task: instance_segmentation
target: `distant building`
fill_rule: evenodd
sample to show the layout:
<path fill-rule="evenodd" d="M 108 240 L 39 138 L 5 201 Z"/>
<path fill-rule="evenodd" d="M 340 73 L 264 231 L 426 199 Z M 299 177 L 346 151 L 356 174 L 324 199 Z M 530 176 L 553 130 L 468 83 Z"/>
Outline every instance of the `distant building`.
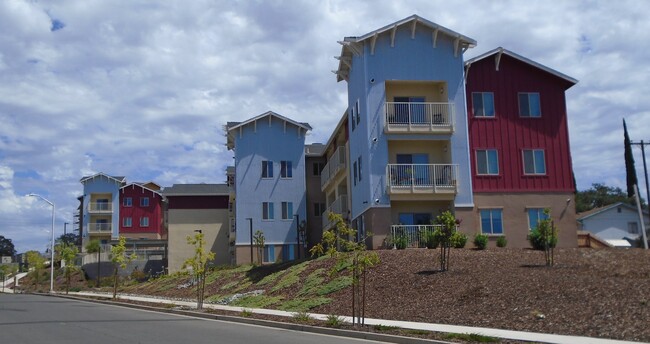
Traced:
<path fill-rule="evenodd" d="M 641 229 L 642 227 L 637 208 L 625 203 L 620 202 L 613 204 L 598 208 L 579 214 L 577 219 L 579 230 L 586 231 L 615 247 L 629 247 L 636 246 L 638 238 L 642 236 Z M 647 222 L 648 212 L 644 210 L 643 215 Z M 650 227 L 650 223 L 645 222 L 646 232 Z"/>
<path fill-rule="evenodd" d="M 103 244 L 108 244 L 110 240 L 118 238 L 120 225 L 119 221 L 120 197 L 120 188 L 126 184 L 126 178 L 122 176 L 117 177 L 108 175 L 103 173 L 98 173 L 94 175 L 83 177 L 80 181 L 83 185 L 83 195 L 81 198 L 83 219 L 82 220 L 83 225 L 82 229 L 82 249 L 85 249 L 87 242 L 97 239 Z"/>

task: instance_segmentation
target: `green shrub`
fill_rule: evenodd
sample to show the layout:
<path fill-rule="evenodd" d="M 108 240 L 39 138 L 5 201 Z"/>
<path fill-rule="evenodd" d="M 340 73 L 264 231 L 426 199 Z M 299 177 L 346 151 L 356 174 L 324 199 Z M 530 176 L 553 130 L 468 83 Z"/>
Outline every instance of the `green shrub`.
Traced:
<path fill-rule="evenodd" d="M 488 240 L 488 236 L 484 234 L 476 234 L 474 237 L 473 244 L 474 242 L 475 247 L 479 249 L 479 250 L 483 250 L 487 248 Z"/>
<path fill-rule="evenodd" d="M 303 311 L 298 311 L 300 312 L 296 312 L 293 314 L 293 318 L 296 322 L 305 323 L 303 322 L 308 322 L 312 319 L 307 312 Z"/>
<path fill-rule="evenodd" d="M 468 238 L 464 233 L 457 231 L 455 231 L 452 235 L 450 239 L 451 246 L 454 248 L 464 248 L 467 242 Z"/>
<path fill-rule="evenodd" d="M 401 235 L 394 238 L 394 244 L 397 249 L 405 249 L 408 245 L 408 237 L 404 235 Z"/>
<path fill-rule="evenodd" d="M 243 317 L 251 317 L 253 314 L 252 310 L 244 309 L 242 310 L 240 315 Z"/>
<path fill-rule="evenodd" d="M 507 240 L 505 236 L 501 236 L 497 238 L 496 245 L 498 247 L 503 248 L 507 246 Z"/>
<path fill-rule="evenodd" d="M 72 292 L 77 292 L 81 291 L 81 288 L 79 287 L 70 287 L 69 291 Z"/>
<path fill-rule="evenodd" d="M 326 319 L 325 324 L 327 327 L 331 327 L 336 328 L 340 327 L 343 323 L 343 318 L 340 317 L 334 314 L 329 314 Z"/>
<path fill-rule="evenodd" d="M 533 229 L 528 236 L 529 241 L 532 247 L 536 250 L 545 250 L 544 238 L 538 229 Z M 548 240 L 548 248 L 554 248 L 557 244 L 558 239 L 557 235 L 552 235 Z"/>
<path fill-rule="evenodd" d="M 438 247 L 439 243 L 439 235 L 435 232 L 438 232 L 438 230 L 434 231 L 426 231 L 423 236 L 424 238 L 424 246 L 429 249 L 435 249 Z"/>

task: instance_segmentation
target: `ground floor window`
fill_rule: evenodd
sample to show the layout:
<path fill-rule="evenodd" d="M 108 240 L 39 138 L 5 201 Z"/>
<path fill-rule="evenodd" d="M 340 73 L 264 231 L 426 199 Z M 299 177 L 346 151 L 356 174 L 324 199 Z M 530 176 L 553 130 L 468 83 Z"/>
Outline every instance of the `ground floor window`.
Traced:
<path fill-rule="evenodd" d="M 483 234 L 503 234 L 502 209 L 480 209 L 481 225 L 481 230 Z"/>
<path fill-rule="evenodd" d="M 294 260 L 295 258 L 295 245 L 291 244 L 286 244 L 288 245 L 283 245 L 282 250 L 282 259 L 283 261 L 287 261 Z"/>
<path fill-rule="evenodd" d="M 528 214 L 529 226 L 529 230 L 531 230 L 536 229 L 540 221 L 548 219 L 548 216 L 544 213 L 544 209 L 542 208 L 530 208 L 527 210 Z"/>
<path fill-rule="evenodd" d="M 263 262 L 268 263 L 274 263 L 275 261 L 275 247 L 272 245 L 265 245 L 264 248 L 264 258 Z"/>

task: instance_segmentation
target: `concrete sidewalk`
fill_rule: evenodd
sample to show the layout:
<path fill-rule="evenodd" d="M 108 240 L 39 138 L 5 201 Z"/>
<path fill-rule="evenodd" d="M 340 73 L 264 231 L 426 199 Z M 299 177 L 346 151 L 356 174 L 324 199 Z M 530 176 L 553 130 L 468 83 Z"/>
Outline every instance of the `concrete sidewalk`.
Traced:
<path fill-rule="evenodd" d="M 516 340 L 547 343 L 576 344 L 594 344 L 639 343 L 635 342 L 607 339 L 577 336 L 572 336 L 498 329 L 440 324 L 366 318 L 364 322 L 368 325 L 378 325 L 439 332 L 454 333 L 477 334 L 493 337 Z M 245 310 L 255 313 L 286 317 L 293 317 L 296 313 L 284 311 L 267 309 L 254 309 L 243 307 L 238 307 L 209 304 L 205 303 L 204 308 L 238 312 Z M 121 295 L 118 294 L 118 299 L 157 303 L 168 304 L 192 308 L 196 306 L 196 302 L 188 301 L 180 301 L 143 296 Z M 77 292 L 70 292 L 70 295 L 111 298 L 113 294 L 105 293 Z M 327 315 L 321 314 L 309 313 L 310 317 L 320 320 L 327 320 Z M 341 317 L 345 322 L 352 323 L 351 317 Z"/>
<path fill-rule="evenodd" d="M 0 280 L 0 292 L 3 292 L 3 289 L 5 293 L 14 293 L 14 290 L 7 287 L 5 286 L 8 285 L 13 284 L 14 280 L 13 275 L 12 277 L 8 279 L 4 282 Z M 20 280 L 28 274 L 29 273 L 24 272 L 22 273 L 18 273 L 16 276 L 16 284 L 19 285 Z"/>

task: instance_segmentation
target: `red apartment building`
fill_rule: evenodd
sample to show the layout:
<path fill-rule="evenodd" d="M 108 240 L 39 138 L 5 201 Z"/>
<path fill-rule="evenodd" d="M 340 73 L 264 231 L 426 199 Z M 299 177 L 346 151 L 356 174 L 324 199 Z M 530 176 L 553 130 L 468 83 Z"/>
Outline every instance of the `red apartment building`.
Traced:
<path fill-rule="evenodd" d="M 544 215 L 543 210 L 549 207 L 551 215 L 559 229 L 559 246 L 576 247 L 577 243 L 574 198 L 575 189 L 569 143 L 565 91 L 577 83 L 575 79 L 502 48 L 498 48 L 466 62 L 466 84 L 468 117 L 469 145 L 472 168 L 472 185 L 475 204 L 473 218 L 467 223 L 493 238 L 506 235 L 509 247 L 529 247 L 527 237 L 529 232 Z"/>
<path fill-rule="evenodd" d="M 130 183 L 120 188 L 120 212 L 119 210 L 120 223 L 119 234 L 129 239 L 166 240 L 167 236 L 164 230 L 163 215 L 163 198 L 160 192 L 160 186 L 152 182 L 147 183 Z"/>

